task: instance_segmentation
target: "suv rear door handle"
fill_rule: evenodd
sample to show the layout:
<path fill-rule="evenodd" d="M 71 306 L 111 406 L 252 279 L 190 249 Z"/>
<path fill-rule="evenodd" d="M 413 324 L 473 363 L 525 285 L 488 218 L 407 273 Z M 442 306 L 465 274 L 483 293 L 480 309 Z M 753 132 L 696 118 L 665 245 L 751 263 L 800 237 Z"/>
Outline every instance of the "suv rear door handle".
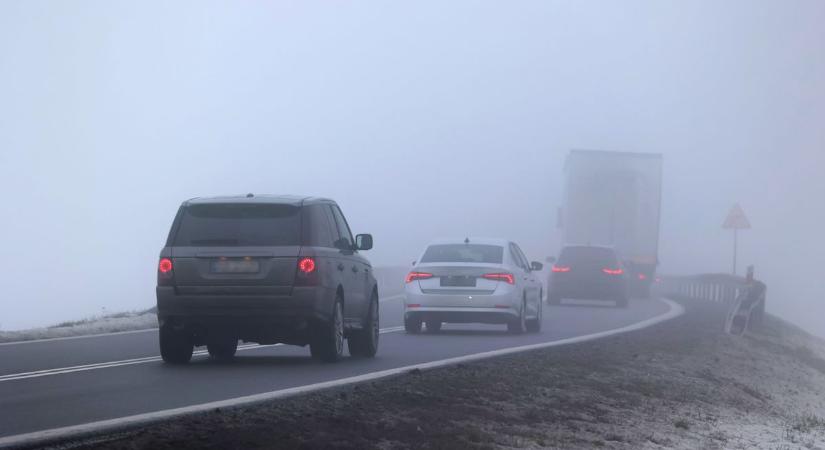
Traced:
<path fill-rule="evenodd" d="M 337 267 L 337 268 L 339 271 L 343 271 L 344 269 L 344 265 L 341 263 L 339 263 Z"/>
<path fill-rule="evenodd" d="M 357 273 L 358 272 L 358 268 L 356 266 L 352 266 L 352 268 L 351 269 L 353 273 Z"/>

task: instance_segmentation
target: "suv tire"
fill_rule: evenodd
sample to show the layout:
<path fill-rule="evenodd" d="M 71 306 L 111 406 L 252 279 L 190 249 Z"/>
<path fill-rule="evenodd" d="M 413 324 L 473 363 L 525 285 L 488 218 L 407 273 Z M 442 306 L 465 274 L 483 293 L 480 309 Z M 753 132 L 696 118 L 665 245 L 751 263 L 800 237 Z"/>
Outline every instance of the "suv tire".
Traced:
<path fill-rule="evenodd" d="M 194 350 L 194 346 L 190 335 L 182 331 L 175 330 L 169 325 L 163 325 L 159 331 L 159 343 L 161 356 L 164 362 L 172 364 L 185 364 L 190 361 Z"/>
<path fill-rule="evenodd" d="M 341 358 L 343 351 L 344 338 L 343 311 L 343 302 L 339 293 L 335 299 L 332 315 L 329 321 L 317 323 L 310 344 L 310 350 L 313 357 L 325 362 L 336 362 Z"/>
<path fill-rule="evenodd" d="M 442 322 L 437 320 L 429 320 L 427 321 L 426 322 L 426 328 L 428 333 L 434 333 L 432 334 L 439 333 L 441 330 L 442 326 Z"/>
<path fill-rule="evenodd" d="M 350 356 L 371 358 L 376 355 L 378 348 L 380 327 L 379 316 L 379 303 L 377 293 L 373 292 L 370 302 L 366 320 L 364 321 L 363 328 L 352 332 L 348 339 L 348 345 Z"/>

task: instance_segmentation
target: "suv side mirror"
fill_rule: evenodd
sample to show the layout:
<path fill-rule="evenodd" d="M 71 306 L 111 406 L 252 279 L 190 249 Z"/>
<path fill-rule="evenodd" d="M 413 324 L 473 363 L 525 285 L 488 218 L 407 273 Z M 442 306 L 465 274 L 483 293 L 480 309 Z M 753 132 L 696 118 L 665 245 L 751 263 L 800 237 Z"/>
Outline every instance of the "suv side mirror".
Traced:
<path fill-rule="evenodd" d="M 549 256 L 544 260 L 548 263 L 552 263 L 556 262 L 556 258 L 552 256 Z"/>
<path fill-rule="evenodd" d="M 530 263 L 530 267 L 532 271 L 541 271 L 543 267 L 543 264 L 539 262 L 534 261 Z"/>
<path fill-rule="evenodd" d="M 372 249 L 373 245 L 373 239 L 371 234 L 358 234 L 355 239 L 356 245 L 355 246 L 357 250 L 368 250 Z"/>

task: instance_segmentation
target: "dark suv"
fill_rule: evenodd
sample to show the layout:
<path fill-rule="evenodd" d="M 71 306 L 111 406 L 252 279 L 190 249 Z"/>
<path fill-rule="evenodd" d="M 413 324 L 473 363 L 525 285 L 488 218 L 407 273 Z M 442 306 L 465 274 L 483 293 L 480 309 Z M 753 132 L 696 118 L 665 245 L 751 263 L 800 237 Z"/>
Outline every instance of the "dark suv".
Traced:
<path fill-rule="evenodd" d="M 237 349 L 238 340 L 264 344 L 285 343 L 295 345 L 309 345 L 313 356 L 324 361 L 336 361 L 341 357 L 345 337 L 352 356 L 373 357 L 377 352 L 379 328 L 377 284 L 370 263 L 358 252 L 372 248 L 372 235 L 360 234 L 353 238 L 344 216 L 336 203 L 329 199 L 282 196 L 249 196 L 237 197 L 196 198 L 183 203 L 178 211 L 159 261 L 157 295 L 160 349 L 163 360 L 170 363 L 187 363 L 191 358 L 194 346 L 206 345 L 211 357 L 231 360 Z"/>
<path fill-rule="evenodd" d="M 612 300 L 620 307 L 626 307 L 628 303 L 628 291 L 625 271 L 614 249 L 608 247 L 596 246 L 570 245 L 563 248 L 558 260 L 552 267 L 548 284 L 548 303 L 552 305 L 558 305 L 563 298 L 580 299 Z"/>

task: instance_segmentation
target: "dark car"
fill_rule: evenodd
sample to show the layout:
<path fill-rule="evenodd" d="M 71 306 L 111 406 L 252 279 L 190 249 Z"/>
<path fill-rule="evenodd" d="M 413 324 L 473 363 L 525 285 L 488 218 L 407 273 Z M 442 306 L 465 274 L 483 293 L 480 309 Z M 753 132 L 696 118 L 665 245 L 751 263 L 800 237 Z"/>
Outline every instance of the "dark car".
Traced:
<path fill-rule="evenodd" d="M 551 269 L 548 285 L 548 303 L 558 305 L 562 299 L 587 299 L 615 301 L 617 306 L 624 307 L 628 305 L 628 294 L 626 274 L 614 249 L 600 246 L 566 246 L 562 250 L 558 259 Z"/>
<path fill-rule="evenodd" d="M 283 343 L 310 347 L 313 356 L 324 361 L 336 361 L 341 357 L 346 337 L 351 355 L 373 357 L 377 351 L 379 326 L 377 285 L 370 262 L 358 253 L 372 247 L 372 235 L 362 233 L 353 238 L 346 220 L 337 204 L 329 199 L 283 196 L 249 196 L 198 198 L 184 202 L 178 211 L 159 261 L 157 295 L 160 347 L 163 360 L 172 363 L 184 363 L 190 361 L 194 346 L 206 345 L 211 356 L 222 360 L 234 357 L 239 340 L 264 344 Z"/>

